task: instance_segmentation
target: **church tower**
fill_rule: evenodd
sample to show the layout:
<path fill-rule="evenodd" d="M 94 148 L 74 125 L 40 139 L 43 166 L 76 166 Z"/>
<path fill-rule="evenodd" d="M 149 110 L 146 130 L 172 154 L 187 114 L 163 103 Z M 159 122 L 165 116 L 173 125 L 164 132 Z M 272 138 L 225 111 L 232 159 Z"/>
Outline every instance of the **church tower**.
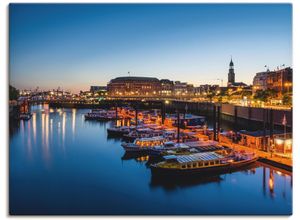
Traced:
<path fill-rule="evenodd" d="M 232 59 L 232 57 L 229 65 L 228 81 L 228 86 L 229 86 L 235 83 L 235 79 L 234 66 Z"/>

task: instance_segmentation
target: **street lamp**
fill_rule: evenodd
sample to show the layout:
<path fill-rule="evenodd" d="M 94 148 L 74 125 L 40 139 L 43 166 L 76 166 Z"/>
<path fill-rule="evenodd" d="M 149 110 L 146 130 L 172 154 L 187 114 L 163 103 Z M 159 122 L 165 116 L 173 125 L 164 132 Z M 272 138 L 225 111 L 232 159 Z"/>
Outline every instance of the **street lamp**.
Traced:
<path fill-rule="evenodd" d="M 289 87 L 293 86 L 292 85 L 292 83 L 291 82 L 287 82 L 283 85 L 286 87 L 287 87 L 287 93 L 289 93 Z"/>

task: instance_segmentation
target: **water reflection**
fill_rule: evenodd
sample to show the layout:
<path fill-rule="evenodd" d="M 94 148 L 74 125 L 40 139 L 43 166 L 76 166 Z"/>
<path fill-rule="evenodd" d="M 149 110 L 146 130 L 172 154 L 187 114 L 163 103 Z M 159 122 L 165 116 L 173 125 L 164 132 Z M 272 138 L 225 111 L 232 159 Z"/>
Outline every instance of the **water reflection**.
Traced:
<path fill-rule="evenodd" d="M 31 135 L 31 122 L 27 122 L 27 134 L 28 132 L 27 137 L 27 148 L 28 156 L 31 160 L 32 156 L 32 150 Z"/>
<path fill-rule="evenodd" d="M 161 176 L 152 176 L 151 178 L 150 187 L 153 188 L 158 188 L 160 187 L 165 190 L 168 191 L 176 190 L 178 187 L 182 188 L 200 185 L 212 183 L 217 182 L 221 182 L 222 180 L 226 180 L 227 175 L 231 175 L 231 174 L 240 172 L 246 175 L 255 175 L 255 172 L 253 172 L 258 166 L 257 164 L 253 164 L 246 168 L 240 169 L 233 172 L 228 173 L 216 174 L 197 175 L 191 176 L 181 176 L 169 178 L 167 177 L 165 178 Z M 237 182 L 236 178 L 231 178 L 231 182 L 237 183 L 235 182 Z"/>
<path fill-rule="evenodd" d="M 74 107 L 72 110 L 72 132 L 73 142 L 74 140 L 75 134 L 76 120 L 76 110 Z"/>
<path fill-rule="evenodd" d="M 143 153 L 129 152 L 125 152 L 123 156 L 122 155 L 121 160 L 132 160 L 132 159 L 138 162 L 145 162 L 149 161 L 149 157 L 150 158 L 148 154 Z"/>
<path fill-rule="evenodd" d="M 193 177 L 175 178 L 169 179 L 171 178 L 164 178 L 160 177 L 152 176 L 149 185 L 151 189 L 161 188 L 165 190 L 166 192 L 175 191 L 179 189 L 185 188 L 202 185 L 214 183 L 219 183 L 225 179 L 220 175 L 213 175 L 211 176 Z"/>
<path fill-rule="evenodd" d="M 286 198 L 287 190 L 287 181 L 291 181 L 290 182 L 292 188 L 292 177 L 290 173 L 288 172 L 281 171 L 277 170 L 272 167 L 268 166 L 263 166 L 263 174 L 262 178 L 263 180 L 262 184 L 263 188 L 263 192 L 266 197 L 266 193 L 268 189 L 268 194 L 273 200 L 276 196 L 280 195 L 284 198 Z M 281 193 L 277 192 L 281 190 Z M 278 185 L 275 183 L 278 182 Z M 278 181 L 281 180 L 280 182 Z"/>
<path fill-rule="evenodd" d="M 35 127 L 37 126 L 36 113 L 34 112 L 32 116 L 32 121 L 31 119 L 33 130 L 33 136 L 34 144 L 36 144 L 37 139 L 36 141 L 37 136 L 36 138 L 37 133 L 36 135 L 37 130 L 36 132 L 37 128 Z"/>
<path fill-rule="evenodd" d="M 62 115 L 62 144 L 63 150 L 65 147 L 65 139 L 66 125 L 66 112 L 63 112 Z"/>
<path fill-rule="evenodd" d="M 240 214 L 244 213 L 261 214 L 287 214 L 291 212 L 292 176 L 278 169 L 258 163 L 253 166 L 236 172 L 198 178 L 176 178 L 168 179 L 152 177 L 149 165 L 158 162 L 160 158 L 142 154 L 125 153 L 121 145 L 121 138 L 113 138 L 107 137 L 106 127 L 115 125 L 115 121 L 110 122 L 84 121 L 84 114 L 90 110 L 76 109 L 58 109 L 46 108 L 42 111 L 43 105 L 32 110 L 33 116 L 31 120 L 25 122 L 21 121 L 16 124 L 17 130 L 15 134 L 10 136 L 10 193 L 11 209 L 16 213 L 21 213 L 28 209 L 27 214 L 37 214 L 37 210 L 42 210 L 40 214 L 64 214 L 63 211 L 68 210 L 70 214 L 92 214 L 88 211 L 93 210 L 93 214 L 104 214 L 122 213 L 138 214 L 136 210 L 147 210 L 153 214 L 168 214 L 166 210 L 175 210 L 180 214 L 202 214 L 201 209 L 212 214 L 219 206 L 224 214 Z M 126 121 L 118 120 L 118 125 L 124 125 Z M 121 201 L 119 206 L 114 205 L 116 200 Z M 129 191 L 134 188 L 134 195 Z M 230 204 L 225 209 L 223 204 Z M 65 152 L 61 147 L 65 145 Z M 122 166 L 121 159 L 126 166 Z"/>
<path fill-rule="evenodd" d="M 50 157 L 49 146 L 49 114 L 46 112 L 42 112 L 41 118 L 41 122 L 42 130 L 41 128 L 42 134 L 42 145 L 43 153 L 45 160 L 45 161 L 49 161 Z"/>

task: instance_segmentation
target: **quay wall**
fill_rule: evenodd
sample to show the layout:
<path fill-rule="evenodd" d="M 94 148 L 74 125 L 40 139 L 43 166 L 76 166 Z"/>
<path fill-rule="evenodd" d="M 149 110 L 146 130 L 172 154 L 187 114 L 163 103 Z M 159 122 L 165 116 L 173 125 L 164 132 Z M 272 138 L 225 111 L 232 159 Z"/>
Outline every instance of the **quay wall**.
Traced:
<path fill-rule="evenodd" d="M 221 107 L 220 112 L 222 114 L 222 118 L 227 119 L 233 122 L 235 115 L 235 111 L 238 119 L 242 119 L 249 122 L 253 121 L 262 123 L 264 120 L 268 121 L 271 113 L 270 109 L 254 107 L 250 107 L 238 106 L 231 104 L 217 104 L 205 102 L 201 103 L 183 102 L 178 101 L 173 103 L 169 106 L 172 110 L 177 109 L 184 112 L 187 108 L 187 112 L 197 113 L 206 115 L 211 116 L 213 112 L 213 106 L 216 105 Z M 285 114 L 287 122 L 287 127 L 292 127 L 292 110 L 272 109 L 273 115 L 273 121 L 274 125 L 278 125 L 281 126 Z"/>
<path fill-rule="evenodd" d="M 119 106 L 129 106 L 136 107 L 140 109 L 159 108 L 157 109 L 164 108 L 166 112 L 173 112 L 173 113 L 177 110 L 181 112 L 188 112 L 192 113 L 206 116 L 211 117 L 213 114 L 213 109 L 215 105 L 221 107 L 220 111 L 222 119 L 234 122 L 234 118 L 237 117 L 241 121 L 245 121 L 249 123 L 262 123 L 269 120 L 271 112 L 271 109 L 252 107 L 236 106 L 232 104 L 219 104 L 207 102 L 200 102 L 178 101 L 171 101 L 167 105 L 164 101 L 152 100 L 154 101 L 149 100 L 144 102 L 139 101 L 125 100 L 107 100 L 98 104 L 71 103 L 50 103 L 50 107 L 82 108 L 104 108 L 113 107 L 117 104 Z M 288 110 L 272 109 L 273 115 L 273 123 L 278 126 L 282 126 L 282 122 L 285 114 L 287 122 L 287 127 L 292 127 L 292 109 Z"/>

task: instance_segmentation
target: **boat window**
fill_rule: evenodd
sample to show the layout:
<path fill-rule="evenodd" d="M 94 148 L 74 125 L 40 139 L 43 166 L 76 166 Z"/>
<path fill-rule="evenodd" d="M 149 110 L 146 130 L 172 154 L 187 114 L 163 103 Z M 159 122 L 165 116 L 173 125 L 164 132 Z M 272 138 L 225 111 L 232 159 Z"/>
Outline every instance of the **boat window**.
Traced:
<path fill-rule="evenodd" d="M 221 162 L 219 161 L 215 161 L 215 164 L 219 164 Z"/>
<path fill-rule="evenodd" d="M 187 167 L 190 168 L 191 168 L 191 164 L 187 164 Z"/>
<path fill-rule="evenodd" d="M 185 169 L 186 167 L 186 165 L 182 165 L 182 168 Z"/>
<path fill-rule="evenodd" d="M 203 164 L 204 163 L 200 162 L 198 164 L 199 168 L 201 166 L 203 166 Z"/>
<path fill-rule="evenodd" d="M 212 161 L 211 160 L 210 165 L 214 165 L 214 161 Z"/>
<path fill-rule="evenodd" d="M 195 163 L 193 163 L 193 167 L 196 167 L 198 165 Z"/>
<path fill-rule="evenodd" d="M 207 162 L 206 161 L 204 165 L 207 166 L 210 164 Z"/>

